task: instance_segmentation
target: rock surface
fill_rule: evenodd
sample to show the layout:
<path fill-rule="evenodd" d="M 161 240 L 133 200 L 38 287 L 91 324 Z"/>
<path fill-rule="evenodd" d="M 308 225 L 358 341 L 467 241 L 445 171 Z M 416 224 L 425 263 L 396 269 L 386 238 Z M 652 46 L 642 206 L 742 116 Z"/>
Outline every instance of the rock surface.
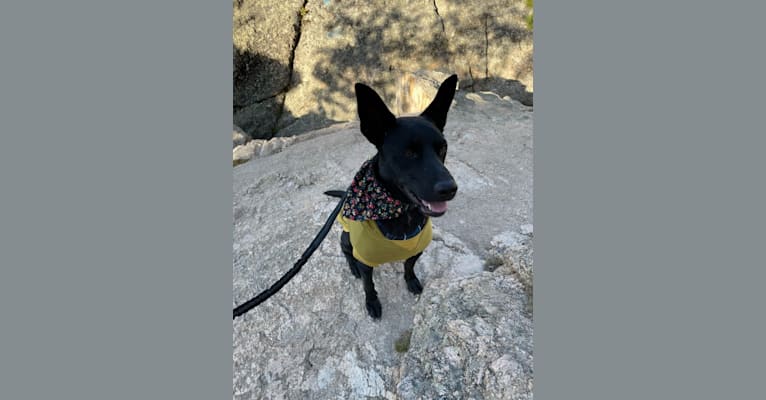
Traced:
<path fill-rule="evenodd" d="M 432 281 L 429 288 L 432 295 L 420 300 L 416 305 L 411 348 L 403 360 L 401 373 L 402 379 L 397 386 L 397 393 L 404 399 L 468 398 L 481 399 L 531 399 L 533 386 L 532 333 L 531 320 L 526 314 L 528 300 L 519 282 L 509 275 L 500 275 L 490 272 L 483 272 L 473 276 L 448 279 L 442 278 Z"/>
<path fill-rule="evenodd" d="M 279 137 L 266 140 L 264 139 L 258 139 L 243 142 L 242 138 L 235 129 L 234 138 L 233 161 L 235 166 L 246 162 L 255 157 L 265 156 L 279 152 L 292 144 L 300 142 L 320 136 L 334 133 L 340 130 L 346 130 L 359 124 L 353 123 L 340 123 L 329 127 L 309 132 L 299 136 L 285 137 Z"/>
<path fill-rule="evenodd" d="M 292 57 L 298 30 L 299 15 L 298 11 L 303 4 L 303 0 L 268 1 L 264 0 L 234 0 L 233 5 L 233 73 L 234 82 L 233 93 L 234 123 L 255 138 L 270 138 L 282 108 L 285 93 L 290 82 Z"/>
<path fill-rule="evenodd" d="M 424 286 L 423 294 L 414 296 L 406 290 L 401 263 L 383 265 L 374 271 L 376 286 L 383 308 L 382 320 L 374 321 L 367 316 L 361 282 L 352 276 L 339 249 L 337 224 L 301 271 L 278 294 L 233 322 L 234 399 L 280 399 L 357 398 L 404 399 L 465 398 L 484 399 L 531 398 L 533 369 L 530 299 L 511 267 L 518 255 L 531 254 L 532 154 L 532 110 L 518 102 L 489 93 L 457 93 L 444 131 L 450 146 L 446 162 L 460 188 L 446 215 L 434 220 L 434 240 L 414 267 Z M 336 203 L 321 193 L 328 189 L 344 189 L 362 162 L 374 154 L 374 149 L 358 131 L 358 125 L 353 123 L 331 129 L 234 168 L 233 306 L 241 303 L 264 290 L 289 269 L 313 238 Z M 496 254 L 510 254 L 507 261 L 488 269 L 488 258 Z"/>
<path fill-rule="evenodd" d="M 527 87 L 528 91 L 533 91 L 533 52 L 532 33 L 527 27 L 526 18 L 531 11 L 523 0 L 505 1 L 463 1 L 437 0 L 433 3 L 438 6 L 439 14 L 444 22 L 445 33 L 454 59 L 454 67 L 463 80 L 488 78 L 492 77 L 517 80 Z"/>
<path fill-rule="evenodd" d="M 363 82 L 377 89 L 389 105 L 408 98 L 398 96 L 404 75 L 422 70 L 458 73 L 463 88 L 476 86 L 475 91 L 491 90 L 531 106 L 533 85 L 532 33 L 527 27 L 526 19 L 531 11 L 524 0 L 426 0 L 393 2 L 385 0 L 314 0 L 274 2 L 263 0 L 235 1 L 234 29 L 235 45 L 235 122 L 255 138 L 270 139 L 272 135 L 289 136 L 356 118 L 353 83 Z M 509 85 L 515 88 L 504 93 L 497 89 Z"/>
<path fill-rule="evenodd" d="M 244 132 L 239 126 L 233 125 L 233 147 L 235 148 L 246 143 L 252 139 L 248 133 Z"/>

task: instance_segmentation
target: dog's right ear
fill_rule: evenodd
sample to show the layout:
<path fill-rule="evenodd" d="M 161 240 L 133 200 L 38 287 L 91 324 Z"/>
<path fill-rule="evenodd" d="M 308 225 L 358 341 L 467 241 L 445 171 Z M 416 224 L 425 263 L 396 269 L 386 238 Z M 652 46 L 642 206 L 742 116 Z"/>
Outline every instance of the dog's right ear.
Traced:
<path fill-rule="evenodd" d="M 357 108 L 360 121 L 360 129 L 363 135 L 374 145 L 379 148 L 383 142 L 386 131 L 393 127 L 396 123 L 396 118 L 389 110 L 383 101 L 373 89 L 361 83 L 355 83 L 355 89 L 357 104 Z"/>

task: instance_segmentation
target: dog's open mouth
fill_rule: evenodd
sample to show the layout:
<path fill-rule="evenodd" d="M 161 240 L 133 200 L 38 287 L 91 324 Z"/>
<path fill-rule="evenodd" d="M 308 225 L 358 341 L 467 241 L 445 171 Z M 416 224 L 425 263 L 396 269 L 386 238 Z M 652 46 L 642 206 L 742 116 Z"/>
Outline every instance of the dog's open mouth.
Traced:
<path fill-rule="evenodd" d="M 410 199 L 414 204 L 417 204 L 421 212 L 425 215 L 432 217 L 437 217 L 441 216 L 446 213 L 448 207 L 446 201 L 426 201 L 421 199 L 412 192 L 412 191 L 405 189 L 404 192 Z"/>
<path fill-rule="evenodd" d="M 433 216 L 440 216 L 444 214 L 447 210 L 447 201 L 439 201 L 429 202 L 422 200 L 420 200 L 421 211 L 428 215 Z"/>

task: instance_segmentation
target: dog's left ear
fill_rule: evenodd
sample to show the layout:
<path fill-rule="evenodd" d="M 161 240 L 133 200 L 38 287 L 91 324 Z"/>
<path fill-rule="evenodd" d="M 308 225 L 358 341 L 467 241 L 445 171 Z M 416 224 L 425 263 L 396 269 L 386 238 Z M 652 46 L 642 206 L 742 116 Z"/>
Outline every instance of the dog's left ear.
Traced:
<path fill-rule="evenodd" d="M 435 98 L 421 115 L 434 123 L 441 132 L 446 124 L 446 117 L 455 94 L 457 81 L 458 81 L 457 75 L 453 74 L 442 83 L 439 88 Z"/>

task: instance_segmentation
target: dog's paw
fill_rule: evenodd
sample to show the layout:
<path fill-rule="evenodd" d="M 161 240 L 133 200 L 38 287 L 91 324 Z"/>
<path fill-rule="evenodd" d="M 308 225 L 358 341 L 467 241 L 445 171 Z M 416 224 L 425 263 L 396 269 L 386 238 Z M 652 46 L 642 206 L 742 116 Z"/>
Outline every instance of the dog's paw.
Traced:
<path fill-rule="evenodd" d="M 423 290 L 423 288 L 420 282 L 417 277 L 412 278 L 406 281 L 408 289 L 410 292 L 416 295 L 421 294 Z"/>
<path fill-rule="evenodd" d="M 366 308 L 368 313 L 373 319 L 377 319 L 381 318 L 382 312 L 382 307 L 380 302 L 377 297 L 366 301 Z"/>

